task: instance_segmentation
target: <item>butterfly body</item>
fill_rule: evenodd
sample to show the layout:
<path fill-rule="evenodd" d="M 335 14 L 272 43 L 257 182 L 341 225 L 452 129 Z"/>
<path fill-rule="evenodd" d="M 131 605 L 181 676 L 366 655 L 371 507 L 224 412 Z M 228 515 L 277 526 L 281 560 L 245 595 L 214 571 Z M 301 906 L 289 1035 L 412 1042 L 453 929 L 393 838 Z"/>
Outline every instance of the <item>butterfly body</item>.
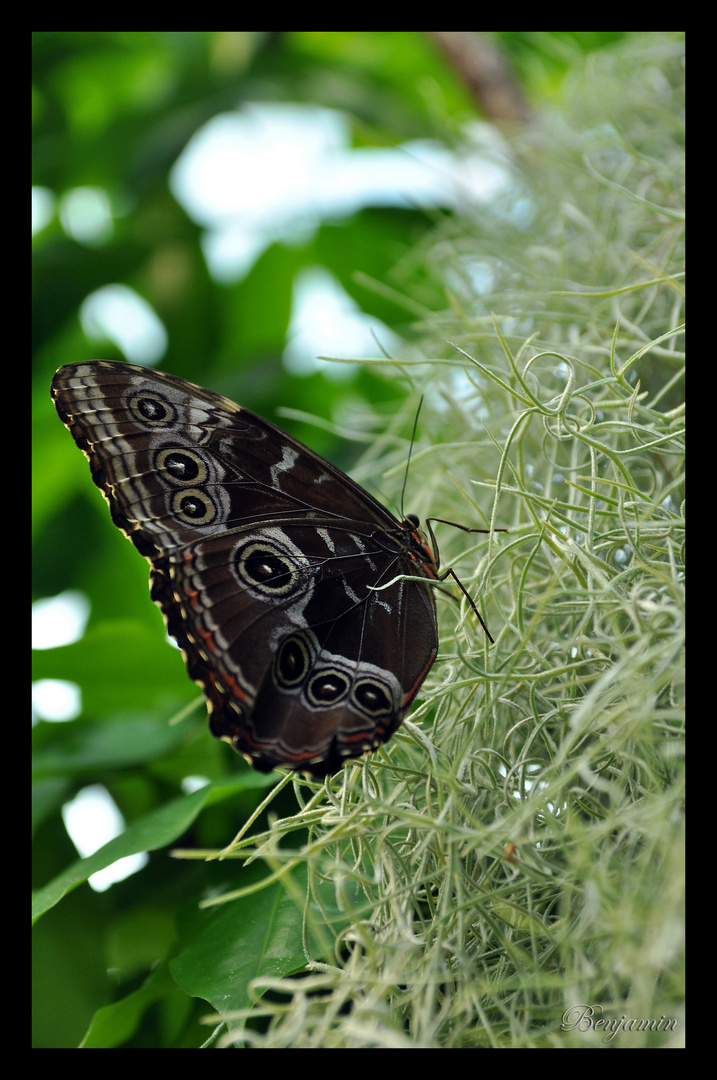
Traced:
<path fill-rule="evenodd" d="M 413 515 L 399 521 L 349 477 L 267 421 L 231 401 L 173 376 L 122 363 L 96 361 L 65 366 L 56 373 L 51 391 L 57 411 L 90 462 L 93 479 L 107 499 L 114 522 L 150 562 L 150 594 L 163 613 L 168 631 L 182 649 L 190 676 L 201 685 L 207 699 L 212 734 L 227 741 L 261 772 L 284 766 L 322 776 L 385 742 L 402 722 L 437 654 L 438 634 L 432 581 L 438 578 L 437 560 Z M 420 580 L 394 580 L 407 575 Z"/>

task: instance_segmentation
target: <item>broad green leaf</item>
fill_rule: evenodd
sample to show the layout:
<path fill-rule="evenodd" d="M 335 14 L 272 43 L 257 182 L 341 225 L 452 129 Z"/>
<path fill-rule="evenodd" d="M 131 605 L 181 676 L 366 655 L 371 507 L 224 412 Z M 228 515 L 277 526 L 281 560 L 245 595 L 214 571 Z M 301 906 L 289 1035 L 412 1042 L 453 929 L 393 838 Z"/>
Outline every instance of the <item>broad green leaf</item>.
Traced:
<path fill-rule="evenodd" d="M 205 806 L 220 799 L 229 798 L 248 787 L 266 787 L 275 782 L 274 776 L 255 773 L 243 773 L 233 781 L 207 785 L 191 795 L 174 800 L 134 822 L 119 836 L 110 841 L 92 855 L 78 860 L 47 884 L 33 893 L 33 922 L 58 902 L 68 892 L 92 875 L 122 858 L 142 852 L 156 850 L 171 843 L 184 833 Z"/>

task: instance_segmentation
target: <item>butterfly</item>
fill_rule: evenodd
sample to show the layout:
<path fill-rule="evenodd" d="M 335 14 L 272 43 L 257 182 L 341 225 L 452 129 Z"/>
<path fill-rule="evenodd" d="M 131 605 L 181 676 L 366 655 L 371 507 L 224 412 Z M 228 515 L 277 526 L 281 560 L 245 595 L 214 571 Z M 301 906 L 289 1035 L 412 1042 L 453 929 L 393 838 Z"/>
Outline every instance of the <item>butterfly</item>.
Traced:
<path fill-rule="evenodd" d="M 52 381 L 52 396 L 58 414 L 89 461 L 92 477 L 108 502 L 112 519 L 150 563 L 150 595 L 162 612 L 168 632 L 181 648 L 190 677 L 203 687 L 212 735 L 227 741 L 259 772 L 282 767 L 321 777 L 385 743 L 402 723 L 438 653 L 438 635 L 434 589 L 441 578 L 436 542 L 429 543 L 415 514 L 399 520 L 349 477 L 276 426 L 222 396 L 171 375 L 120 362 L 94 361 L 61 366 Z"/>

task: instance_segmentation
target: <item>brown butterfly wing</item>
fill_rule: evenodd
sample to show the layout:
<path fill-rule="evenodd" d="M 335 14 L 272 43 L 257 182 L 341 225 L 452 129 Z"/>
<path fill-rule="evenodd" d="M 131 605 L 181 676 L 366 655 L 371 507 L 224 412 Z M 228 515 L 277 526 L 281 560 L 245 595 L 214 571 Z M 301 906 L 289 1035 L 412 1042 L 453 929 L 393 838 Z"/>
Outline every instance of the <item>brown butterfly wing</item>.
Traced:
<path fill-rule="evenodd" d="M 400 574 L 435 579 L 437 567 L 422 535 L 411 521 L 400 522 L 347 476 L 267 421 L 224 398 L 178 378 L 126 364 L 97 361 L 62 367 L 53 380 L 52 395 L 60 416 L 88 458 L 94 480 L 108 500 L 113 519 L 151 563 L 151 594 L 184 654 L 190 676 L 203 687 L 210 710 L 210 728 L 263 771 L 280 765 L 322 775 L 386 741 L 399 725 L 438 652 L 435 607 L 432 588 L 419 582 L 391 581 Z"/>

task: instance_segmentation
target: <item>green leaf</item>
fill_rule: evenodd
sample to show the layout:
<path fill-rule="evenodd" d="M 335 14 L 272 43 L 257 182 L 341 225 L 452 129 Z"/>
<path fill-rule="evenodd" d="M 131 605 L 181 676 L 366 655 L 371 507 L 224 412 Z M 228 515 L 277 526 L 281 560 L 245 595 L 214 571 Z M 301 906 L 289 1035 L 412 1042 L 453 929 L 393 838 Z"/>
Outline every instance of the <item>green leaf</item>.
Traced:
<path fill-rule="evenodd" d="M 247 772 L 229 782 L 210 784 L 188 796 L 176 799 L 135 821 L 119 836 L 111 840 L 92 855 L 78 860 L 44 886 L 33 893 L 32 914 L 33 923 L 71 890 L 95 873 L 124 857 L 165 847 L 183 834 L 206 805 L 231 797 L 248 788 L 268 787 L 276 781 L 273 776 Z"/>
<path fill-rule="evenodd" d="M 179 931 L 185 947 L 170 961 L 170 971 L 179 984 L 188 994 L 206 999 L 221 1013 L 251 1005 L 249 987 L 251 980 L 260 976 L 281 976 L 303 968 L 306 961 L 302 946 L 302 912 L 293 895 L 288 893 L 280 881 L 259 892 L 204 909 L 192 908 L 181 913 Z M 245 878 L 247 885 L 268 875 L 263 863 L 246 869 Z M 305 870 L 297 871 L 305 893 Z"/>
<path fill-rule="evenodd" d="M 87 1031 L 80 1044 L 80 1048 L 110 1048 L 119 1046 L 128 1041 L 135 1033 L 147 1009 L 156 1002 L 160 1001 L 173 991 L 173 984 L 165 962 L 157 966 L 139 989 L 116 1002 L 97 1010 Z"/>

